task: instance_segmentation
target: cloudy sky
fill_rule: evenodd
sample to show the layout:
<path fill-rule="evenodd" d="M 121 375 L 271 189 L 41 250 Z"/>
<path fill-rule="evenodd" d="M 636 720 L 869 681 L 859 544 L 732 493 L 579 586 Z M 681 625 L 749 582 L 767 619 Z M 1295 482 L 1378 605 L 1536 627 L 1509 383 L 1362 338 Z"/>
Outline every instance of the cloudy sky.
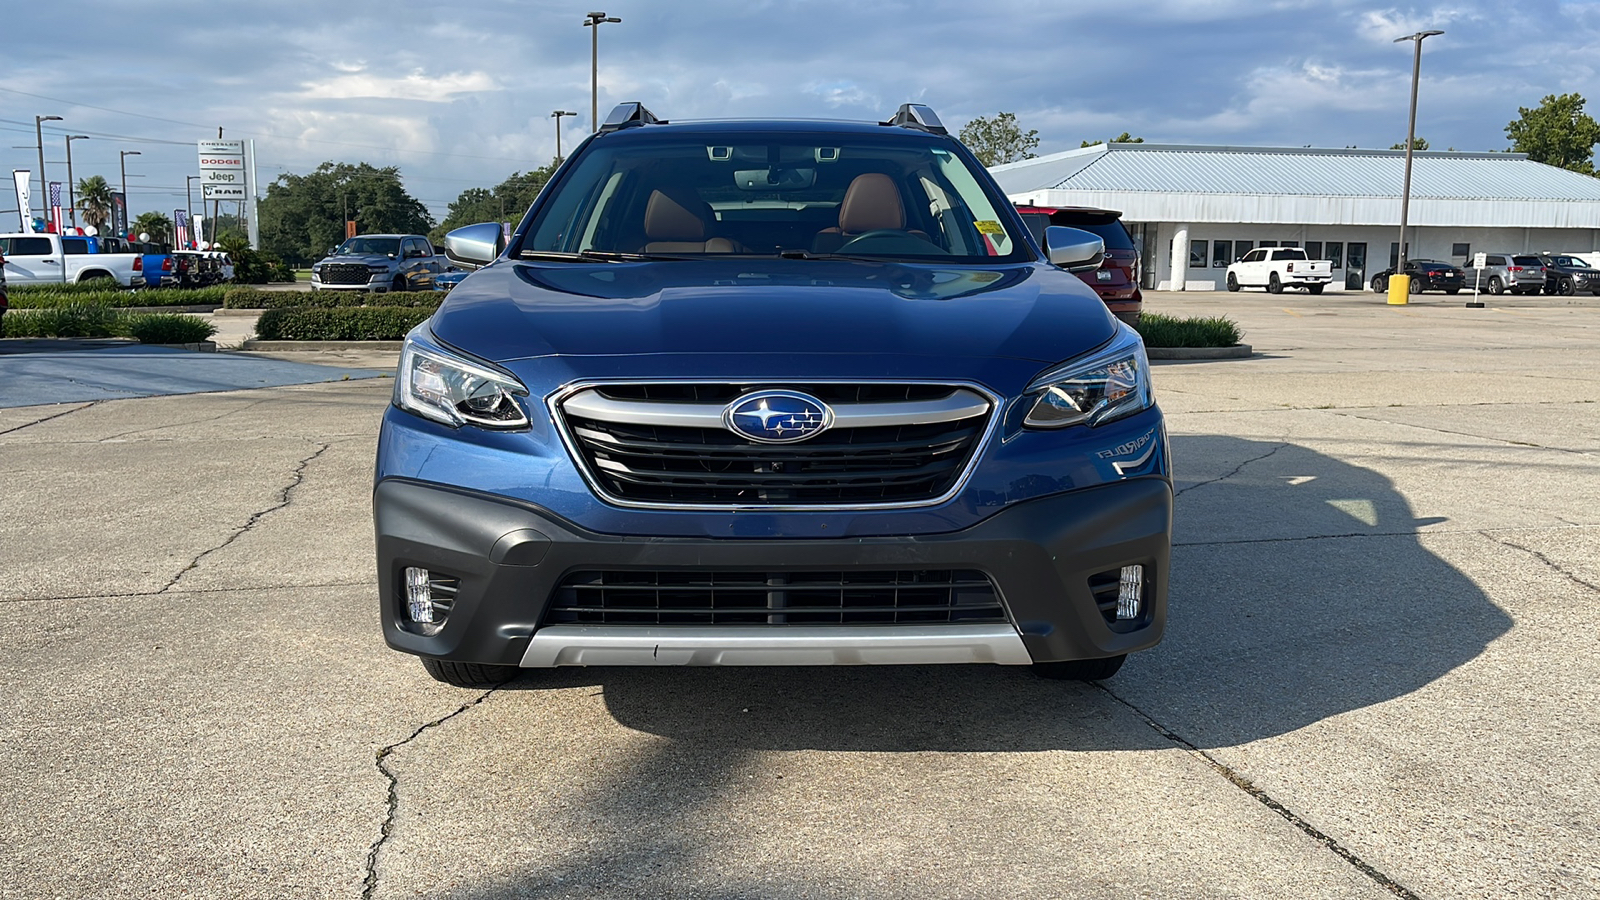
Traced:
<path fill-rule="evenodd" d="M 6 3 L 0 71 L 0 169 L 37 169 L 34 116 L 63 115 L 44 127 L 46 166 L 52 180 L 64 180 L 65 134 L 90 135 L 72 145 L 75 178 L 99 173 L 116 185 L 120 150 L 139 151 L 127 160 L 131 212 L 183 206 L 185 175 L 196 174 L 196 139 L 254 138 L 261 182 L 333 160 L 400 166 L 409 190 L 439 218 L 458 193 L 543 164 L 555 154 L 554 109 L 578 111 L 564 122 L 568 148 L 590 128 L 590 31 L 580 23 L 592 7 L 624 19 L 600 32 L 600 110 L 636 98 L 667 119 L 761 116 L 880 119 L 908 99 L 930 104 L 954 130 L 973 117 L 1008 110 L 1041 136 L 1040 154 L 1129 131 L 1152 142 L 1325 147 L 1386 147 L 1403 140 L 1412 50 L 1392 39 L 1428 27 L 1447 31 L 1425 44 L 1418 130 L 1437 149 L 1504 149 L 1504 125 L 1546 94 L 1578 91 L 1600 115 L 1600 3 L 1460 1 L 1400 6 L 1332 0 L 1013 0 L 1007 3 L 597 0 L 593 7 L 535 0 L 438 3 L 283 0 L 255 5 L 167 0 L 157 4 L 61 0 L 55 3 Z M 16 205 L 6 188 L 0 210 Z"/>

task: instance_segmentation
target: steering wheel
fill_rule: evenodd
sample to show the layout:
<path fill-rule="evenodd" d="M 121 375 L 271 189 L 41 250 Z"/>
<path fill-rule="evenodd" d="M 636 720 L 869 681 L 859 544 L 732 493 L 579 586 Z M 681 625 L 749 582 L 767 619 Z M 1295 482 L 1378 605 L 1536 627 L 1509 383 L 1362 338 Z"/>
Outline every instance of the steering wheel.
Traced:
<path fill-rule="evenodd" d="M 932 242 L 901 229 L 882 228 L 869 230 L 855 236 L 840 246 L 839 250 L 843 252 L 860 245 L 876 242 L 897 244 L 903 247 L 909 244 L 912 251 L 922 253 L 929 252 L 929 247 L 938 252 L 945 252 Z"/>

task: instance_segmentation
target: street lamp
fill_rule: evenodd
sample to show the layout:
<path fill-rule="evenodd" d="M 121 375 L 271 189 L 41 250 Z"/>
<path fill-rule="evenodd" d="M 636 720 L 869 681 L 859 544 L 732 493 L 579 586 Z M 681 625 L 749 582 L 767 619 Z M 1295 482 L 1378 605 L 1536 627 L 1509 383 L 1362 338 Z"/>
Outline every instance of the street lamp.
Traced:
<path fill-rule="evenodd" d="M 618 17 L 608 17 L 604 11 L 597 12 L 591 11 L 584 22 L 584 26 L 593 28 L 592 37 L 591 106 L 591 119 L 592 131 L 598 131 L 598 78 L 597 74 L 598 44 L 598 26 L 603 23 L 619 23 L 623 21 Z"/>
<path fill-rule="evenodd" d="M 1405 160 L 1400 221 L 1400 234 L 1396 267 L 1390 283 L 1398 276 L 1409 291 L 1409 279 L 1404 276 L 1407 251 L 1406 231 L 1408 222 L 1409 199 L 1415 138 L 1415 127 L 1422 43 L 1428 37 L 1443 34 L 1442 30 L 1427 30 L 1395 39 L 1395 43 L 1414 41 L 1414 58 L 1407 137 L 1405 147 Z M 1399 301 L 1393 300 L 1394 294 L 1391 290 L 1389 303 L 1405 303 L 1404 293 Z"/>
<path fill-rule="evenodd" d="M 122 224 L 126 227 L 127 223 L 129 206 L 127 196 L 126 179 L 127 177 L 125 160 L 127 155 L 143 155 L 140 151 L 124 151 L 119 151 L 120 157 L 119 161 L 121 172 L 122 199 L 124 212 L 124 220 Z M 125 233 L 117 237 L 127 237 Z"/>
<path fill-rule="evenodd" d="M 36 116 L 36 137 L 39 155 L 39 171 L 41 187 L 40 202 L 47 203 L 48 184 L 45 175 L 44 154 L 42 140 L 42 121 L 63 121 L 62 117 L 53 115 L 47 116 Z M 31 229 L 31 222 L 26 226 Z"/>
<path fill-rule="evenodd" d="M 74 193 L 75 185 L 72 163 L 71 142 L 78 139 L 89 139 L 88 135 L 67 135 L 65 139 L 66 143 L 66 160 L 68 168 L 68 177 L 67 181 L 68 193 L 68 207 L 71 213 L 73 228 L 77 227 Z"/>
<path fill-rule="evenodd" d="M 558 110 L 551 113 L 551 117 L 555 119 L 557 149 L 556 158 L 556 163 L 558 164 L 562 161 L 561 138 L 561 117 L 574 116 L 578 114 L 573 111 L 562 111 Z"/>

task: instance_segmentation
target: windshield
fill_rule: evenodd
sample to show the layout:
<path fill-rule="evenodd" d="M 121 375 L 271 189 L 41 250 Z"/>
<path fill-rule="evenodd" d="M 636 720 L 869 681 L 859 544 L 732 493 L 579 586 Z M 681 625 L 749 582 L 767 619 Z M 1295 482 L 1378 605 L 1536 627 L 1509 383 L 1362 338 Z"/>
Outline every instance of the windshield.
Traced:
<path fill-rule="evenodd" d="M 399 252 L 400 238 L 382 238 L 356 237 L 348 240 L 338 248 L 337 255 L 388 255 L 397 256 Z"/>
<path fill-rule="evenodd" d="M 607 253 L 677 256 L 708 255 L 826 255 L 947 262 L 1022 261 L 1032 256 L 961 156 L 933 142 L 884 139 L 870 135 L 762 134 L 740 133 L 721 144 L 714 136 L 677 140 L 639 140 L 593 145 L 541 209 L 520 249 L 521 255 Z"/>
<path fill-rule="evenodd" d="M 1556 263 L 1562 267 L 1571 268 L 1589 268 L 1590 266 L 1584 260 L 1573 257 L 1562 256 L 1555 258 Z"/>

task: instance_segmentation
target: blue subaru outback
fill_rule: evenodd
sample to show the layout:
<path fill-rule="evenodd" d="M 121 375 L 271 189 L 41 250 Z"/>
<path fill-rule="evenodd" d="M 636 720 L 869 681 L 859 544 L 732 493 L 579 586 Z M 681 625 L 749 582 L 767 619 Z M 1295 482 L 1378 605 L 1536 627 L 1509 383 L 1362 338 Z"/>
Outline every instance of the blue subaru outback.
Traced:
<path fill-rule="evenodd" d="M 383 632 L 391 648 L 417 655 L 434 678 L 464 687 L 500 683 L 526 669 L 568 665 L 787 665 L 981 663 L 1027 665 L 1048 678 L 1097 679 L 1114 675 L 1128 653 L 1156 645 L 1165 625 L 1172 500 L 1167 438 L 1142 343 L 1072 272 L 1101 264 L 1100 238 L 1071 228 L 1048 227 L 1041 248 L 982 167 L 925 106 L 906 105 L 887 123 L 761 121 L 669 123 L 626 103 L 560 167 L 508 240 L 494 224 L 461 228 L 445 240 L 452 261 L 475 269 L 406 340 L 377 455 L 374 504 Z"/>

